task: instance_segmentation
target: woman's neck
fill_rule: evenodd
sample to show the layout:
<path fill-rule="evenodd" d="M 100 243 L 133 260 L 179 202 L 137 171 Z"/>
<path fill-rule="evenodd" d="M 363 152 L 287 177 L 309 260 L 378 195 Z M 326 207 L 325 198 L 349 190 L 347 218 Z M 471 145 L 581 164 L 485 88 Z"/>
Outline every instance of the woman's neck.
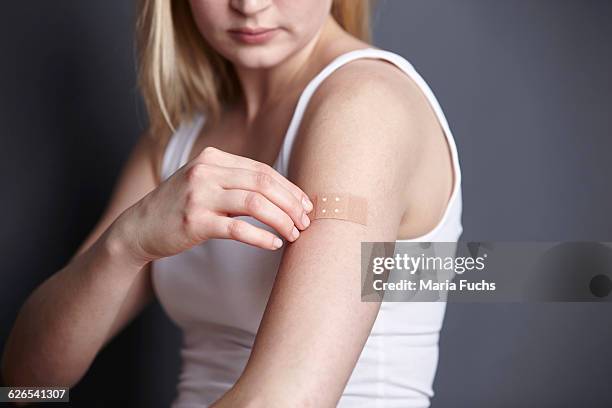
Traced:
<path fill-rule="evenodd" d="M 269 68 L 256 69 L 234 66 L 242 88 L 242 108 L 244 112 L 247 127 L 254 122 L 260 112 L 265 110 L 266 106 L 273 106 L 289 90 L 308 79 L 312 69 L 317 67 L 321 49 L 324 49 L 326 44 L 334 39 L 341 33 L 341 29 L 331 15 L 321 29 L 308 44 L 277 65 Z"/>

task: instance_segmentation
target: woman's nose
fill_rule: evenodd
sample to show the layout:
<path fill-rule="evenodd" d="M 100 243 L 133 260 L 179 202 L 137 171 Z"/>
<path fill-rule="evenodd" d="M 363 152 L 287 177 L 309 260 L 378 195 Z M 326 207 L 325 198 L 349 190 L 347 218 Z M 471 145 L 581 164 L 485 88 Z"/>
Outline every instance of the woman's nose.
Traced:
<path fill-rule="evenodd" d="M 252 15 L 260 12 L 268 8 L 271 4 L 273 0 L 231 0 L 230 3 L 232 8 L 244 15 Z"/>

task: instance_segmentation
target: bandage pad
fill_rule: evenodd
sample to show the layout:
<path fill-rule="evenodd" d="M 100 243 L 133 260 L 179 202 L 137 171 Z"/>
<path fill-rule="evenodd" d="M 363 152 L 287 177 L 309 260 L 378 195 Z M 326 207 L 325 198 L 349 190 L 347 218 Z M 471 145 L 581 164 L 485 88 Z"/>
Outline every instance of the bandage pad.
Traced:
<path fill-rule="evenodd" d="M 308 215 L 311 220 L 325 218 L 339 219 L 358 223 L 363 225 L 367 225 L 367 200 L 363 197 L 345 193 L 325 192 L 323 193 L 317 193 L 312 200 L 314 208 Z"/>

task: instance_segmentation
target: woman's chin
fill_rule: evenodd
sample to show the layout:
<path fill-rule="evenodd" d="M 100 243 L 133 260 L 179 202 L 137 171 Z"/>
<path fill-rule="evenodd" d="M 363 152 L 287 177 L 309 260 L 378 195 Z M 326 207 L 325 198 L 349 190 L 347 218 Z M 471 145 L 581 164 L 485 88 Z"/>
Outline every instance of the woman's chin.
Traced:
<path fill-rule="evenodd" d="M 272 67 L 280 63 L 291 54 L 291 50 L 288 50 L 283 47 L 272 45 L 261 46 L 243 45 L 239 45 L 234 47 L 225 54 L 227 59 L 229 60 L 238 67 L 254 69 L 263 69 Z"/>

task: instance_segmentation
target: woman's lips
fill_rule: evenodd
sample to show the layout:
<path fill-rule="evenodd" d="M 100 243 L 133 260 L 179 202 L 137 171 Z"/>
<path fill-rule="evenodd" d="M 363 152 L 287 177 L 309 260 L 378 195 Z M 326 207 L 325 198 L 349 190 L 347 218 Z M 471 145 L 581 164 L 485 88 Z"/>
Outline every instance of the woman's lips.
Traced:
<path fill-rule="evenodd" d="M 231 36 L 236 40 L 242 42 L 246 44 L 260 44 L 265 42 L 269 40 L 273 37 L 278 33 L 279 29 L 275 28 L 241 28 L 237 29 L 232 29 L 228 30 Z"/>

